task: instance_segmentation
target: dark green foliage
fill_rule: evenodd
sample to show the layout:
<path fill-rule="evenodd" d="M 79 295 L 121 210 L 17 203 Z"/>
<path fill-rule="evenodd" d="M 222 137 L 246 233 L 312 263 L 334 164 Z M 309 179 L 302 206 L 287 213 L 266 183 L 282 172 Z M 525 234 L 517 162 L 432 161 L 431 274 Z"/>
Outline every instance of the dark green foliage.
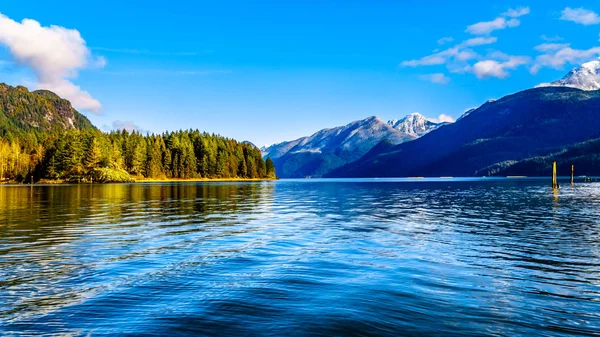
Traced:
<path fill-rule="evenodd" d="M 194 131 L 181 131 L 159 135 L 144 135 L 122 131 L 103 133 L 97 130 L 81 130 L 72 129 L 60 132 L 44 134 L 42 142 L 26 135 L 10 141 L 0 138 L 0 177 L 16 181 L 28 181 L 32 175 L 37 179 L 61 179 L 69 181 L 124 182 L 123 173 L 140 178 L 180 178 L 184 179 L 197 178 L 274 178 L 275 174 L 272 160 L 267 166 L 258 149 L 250 145 L 216 135 Z"/>
<path fill-rule="evenodd" d="M 18 137 L 21 138 L 30 131 L 38 138 L 42 137 L 44 133 L 61 131 L 67 129 L 95 129 L 90 121 L 74 109 L 68 100 L 62 99 L 50 91 L 42 90 L 31 92 L 26 88 L 21 86 L 13 87 L 0 82 L 0 137 L 11 140 Z"/>
<path fill-rule="evenodd" d="M 558 169 L 558 174 L 562 176 L 569 176 L 571 172 L 571 165 L 575 165 L 575 175 L 583 175 L 594 176 L 600 174 L 600 138 L 573 145 L 544 156 L 539 156 L 519 161 L 514 161 L 501 163 L 482 169 L 481 172 L 490 175 L 508 176 L 511 175 L 523 175 L 525 171 L 526 175 L 539 176 L 548 176 L 552 174 L 552 163 L 556 160 Z"/>
<path fill-rule="evenodd" d="M 160 135 L 143 135 L 137 132 L 120 131 L 103 133 L 94 128 L 88 119 L 73 109 L 68 101 L 49 91 L 43 90 L 32 92 L 23 87 L 16 87 L 0 84 L 0 180 L 28 181 L 32 178 L 63 179 L 67 181 L 126 182 L 131 180 L 130 175 L 141 178 L 258 178 L 275 177 L 275 172 L 267 169 L 259 150 L 250 144 L 195 130 L 171 132 Z"/>
<path fill-rule="evenodd" d="M 266 175 L 270 177 L 274 177 L 275 175 L 275 166 L 271 158 L 267 158 L 266 163 L 265 161 L 266 171 Z"/>

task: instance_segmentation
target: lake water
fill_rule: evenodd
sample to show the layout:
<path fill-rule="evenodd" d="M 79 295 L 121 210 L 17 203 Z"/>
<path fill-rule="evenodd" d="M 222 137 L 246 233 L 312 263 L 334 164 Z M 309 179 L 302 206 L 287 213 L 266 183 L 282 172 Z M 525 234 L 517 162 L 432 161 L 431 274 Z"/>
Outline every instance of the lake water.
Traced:
<path fill-rule="evenodd" d="M 580 183 L 573 188 L 564 182 L 559 194 L 552 193 L 548 179 L 476 179 L 388 180 L 288 180 L 253 183 L 198 183 L 47 186 L 0 186 L 0 335 L 100 336 L 104 335 L 307 336 L 496 335 L 500 336 L 573 335 L 600 335 L 600 183 Z"/>

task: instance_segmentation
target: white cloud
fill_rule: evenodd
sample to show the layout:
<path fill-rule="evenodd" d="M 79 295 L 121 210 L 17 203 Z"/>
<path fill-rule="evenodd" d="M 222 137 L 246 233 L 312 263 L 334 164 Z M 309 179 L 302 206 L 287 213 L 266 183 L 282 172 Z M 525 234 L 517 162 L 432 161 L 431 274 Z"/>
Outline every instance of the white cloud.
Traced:
<path fill-rule="evenodd" d="M 570 44 L 568 43 L 561 44 L 555 43 L 544 43 L 534 47 L 535 50 L 542 52 L 547 52 L 554 51 L 566 48 L 570 46 Z"/>
<path fill-rule="evenodd" d="M 492 44 L 497 42 L 497 37 L 476 37 L 464 41 L 457 46 L 460 47 L 471 47 L 483 45 L 487 45 Z"/>
<path fill-rule="evenodd" d="M 542 68 L 547 67 L 560 70 L 564 68 L 565 64 L 580 64 L 594 58 L 600 57 L 600 47 L 594 47 L 585 50 L 573 49 L 568 45 L 566 45 L 561 48 L 556 47 L 554 48 L 542 48 L 537 50 L 545 51 L 547 53 L 537 56 L 533 65 L 530 69 L 531 74 L 535 74 Z"/>
<path fill-rule="evenodd" d="M 108 61 L 102 56 L 98 56 L 94 61 L 93 66 L 96 68 L 104 68 L 108 63 Z"/>
<path fill-rule="evenodd" d="M 442 73 L 433 73 L 435 74 L 430 74 L 420 75 L 419 78 L 424 81 L 428 81 L 434 83 L 444 85 L 449 83 L 451 79 Z"/>
<path fill-rule="evenodd" d="M 521 56 L 510 56 L 506 61 L 502 62 L 495 60 L 486 60 L 478 62 L 474 65 L 471 70 L 477 78 L 482 79 L 495 77 L 501 79 L 506 78 L 509 74 L 507 70 L 515 69 L 522 65 L 529 63 L 529 58 Z"/>
<path fill-rule="evenodd" d="M 477 77 L 481 79 L 484 78 L 493 77 L 504 78 L 508 76 L 508 74 L 499 62 L 494 60 L 484 60 L 486 61 L 481 61 L 477 63 L 473 66 L 473 71 Z"/>
<path fill-rule="evenodd" d="M 440 45 L 441 45 L 454 41 L 454 38 L 450 36 L 451 37 L 445 37 L 438 39 L 437 43 Z"/>
<path fill-rule="evenodd" d="M 448 49 L 431 54 L 418 59 L 408 60 L 401 63 L 401 66 L 409 67 L 445 65 L 449 72 L 461 74 L 468 73 L 472 73 L 477 77 L 481 79 L 493 77 L 504 78 L 509 75 L 508 71 L 530 62 L 530 58 L 522 56 L 512 56 L 498 51 L 490 53 L 485 57 L 475 51 L 475 47 L 493 44 L 499 41 L 497 37 L 489 36 L 490 33 L 496 30 L 503 29 L 520 25 L 519 17 L 529 14 L 531 10 L 527 7 L 518 7 L 520 8 L 510 9 L 491 21 L 481 22 L 468 26 L 466 31 L 474 35 L 482 35 L 465 40 Z M 432 80 L 432 75 L 421 75 L 422 80 Z M 444 81 L 445 77 L 437 76 L 440 82 Z M 445 42 L 445 39 L 440 39 L 438 43 Z"/>
<path fill-rule="evenodd" d="M 77 77 L 78 70 L 91 66 L 96 67 L 102 67 L 107 64 L 104 58 L 93 60 L 89 49 L 78 31 L 57 26 L 42 27 L 36 20 L 27 19 L 17 22 L 0 13 L 0 43 L 6 46 L 14 59 L 20 64 L 30 67 L 37 79 L 37 87 L 54 91 L 58 95 L 70 100 L 76 108 L 98 112 L 102 109 L 100 102 L 78 86 L 72 83 L 70 79 Z"/>
<path fill-rule="evenodd" d="M 520 21 L 516 18 L 526 15 L 530 13 L 529 7 L 521 7 L 514 9 L 510 9 L 503 13 L 498 17 L 491 21 L 485 21 L 476 23 L 471 25 L 467 27 L 466 32 L 475 35 L 486 35 L 496 30 L 500 30 L 502 29 L 516 27 L 520 25 Z"/>
<path fill-rule="evenodd" d="M 436 118 L 429 118 L 430 121 L 437 123 L 443 123 L 441 122 L 450 123 L 454 123 L 455 121 L 455 119 L 451 116 L 445 114 L 441 114 Z"/>
<path fill-rule="evenodd" d="M 516 27 L 520 25 L 520 21 L 517 18 L 507 19 L 503 17 L 499 17 L 491 21 L 481 22 L 471 25 L 467 27 L 466 32 L 475 35 L 486 35 L 496 30 L 500 30 L 502 29 Z"/>
<path fill-rule="evenodd" d="M 475 59 L 480 56 L 479 55 L 479 54 L 469 49 L 461 51 L 454 57 L 459 61 L 467 61 Z"/>
<path fill-rule="evenodd" d="M 402 62 L 400 66 L 411 67 L 423 66 L 436 65 L 440 65 L 445 64 L 447 60 L 458 53 L 458 48 L 451 48 L 446 50 L 430 55 L 417 59 Z"/>
<path fill-rule="evenodd" d="M 570 21 L 580 24 L 585 25 L 591 25 L 600 24 L 600 16 L 596 13 L 590 10 L 581 8 L 574 9 L 567 7 L 561 12 L 561 20 Z"/>
<path fill-rule="evenodd" d="M 477 58 L 478 54 L 471 50 L 464 48 L 492 44 L 498 41 L 496 37 L 476 37 L 464 41 L 452 47 L 442 51 L 417 59 L 402 62 L 400 66 L 410 67 L 425 66 L 438 65 L 442 65 L 453 59 L 460 61 L 465 61 Z"/>
<path fill-rule="evenodd" d="M 565 39 L 561 37 L 557 35 L 556 35 L 552 37 L 552 36 L 543 35 L 539 37 L 546 42 L 555 42 L 562 41 Z"/>
<path fill-rule="evenodd" d="M 505 12 L 501 14 L 503 16 L 517 18 L 515 17 L 520 17 L 525 15 L 530 14 L 530 8 L 528 7 L 521 7 L 514 9 L 510 9 Z"/>
<path fill-rule="evenodd" d="M 145 130 L 141 128 L 136 124 L 130 121 L 126 121 L 114 120 L 112 124 L 112 128 L 108 127 L 105 126 L 105 129 L 120 130 L 125 130 L 129 132 L 134 132 L 134 131 L 145 134 L 146 133 L 151 133 L 147 130 Z"/>

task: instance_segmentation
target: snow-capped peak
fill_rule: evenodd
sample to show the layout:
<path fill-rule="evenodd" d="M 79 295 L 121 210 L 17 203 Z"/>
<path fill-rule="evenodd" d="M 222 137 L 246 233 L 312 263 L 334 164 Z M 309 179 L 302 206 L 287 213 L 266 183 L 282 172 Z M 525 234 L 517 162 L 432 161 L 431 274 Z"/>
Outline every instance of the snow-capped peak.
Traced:
<path fill-rule="evenodd" d="M 422 115 L 416 112 L 410 114 L 403 118 L 399 120 L 392 120 L 388 121 L 389 125 L 398 130 L 413 136 L 419 137 L 437 128 L 446 123 L 435 123 L 429 120 Z"/>
<path fill-rule="evenodd" d="M 560 80 L 549 83 L 542 83 L 536 87 L 546 87 L 550 86 L 565 87 L 570 87 L 588 91 L 600 89 L 600 60 L 595 60 L 585 63 L 569 72 L 567 75 Z"/>
<path fill-rule="evenodd" d="M 592 71 L 597 72 L 600 68 L 600 60 L 594 60 L 589 62 L 581 64 L 581 68 L 585 68 Z"/>

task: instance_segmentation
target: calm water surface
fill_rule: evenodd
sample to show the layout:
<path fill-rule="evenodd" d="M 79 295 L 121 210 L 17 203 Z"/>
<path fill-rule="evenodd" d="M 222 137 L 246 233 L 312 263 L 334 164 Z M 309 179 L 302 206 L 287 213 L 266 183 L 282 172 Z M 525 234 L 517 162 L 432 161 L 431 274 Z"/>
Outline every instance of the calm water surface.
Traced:
<path fill-rule="evenodd" d="M 439 180 L 435 181 L 385 180 L 316 180 L 249 183 L 213 183 L 0 187 L 0 335 L 93 335 L 312 336 L 489 335 L 508 336 L 600 335 L 600 183 L 578 184 L 575 189 L 565 184 L 557 196 L 550 191 L 547 180 Z"/>

